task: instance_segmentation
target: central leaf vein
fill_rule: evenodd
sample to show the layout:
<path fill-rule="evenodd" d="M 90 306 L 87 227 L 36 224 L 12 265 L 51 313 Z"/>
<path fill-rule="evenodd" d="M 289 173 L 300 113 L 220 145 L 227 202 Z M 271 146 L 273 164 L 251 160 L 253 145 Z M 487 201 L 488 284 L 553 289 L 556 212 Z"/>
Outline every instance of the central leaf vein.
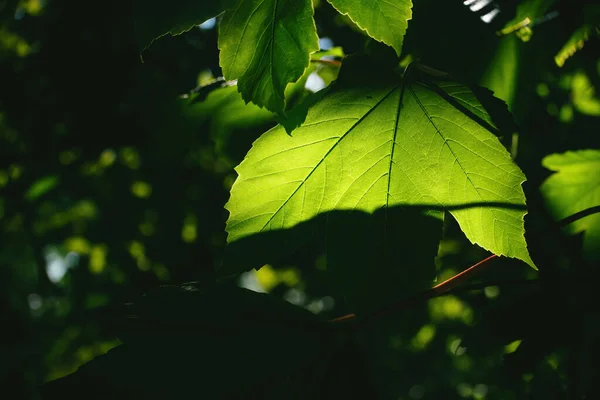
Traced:
<path fill-rule="evenodd" d="M 352 131 L 381 104 L 399 87 L 395 86 L 386 94 L 371 108 L 348 129 L 332 146 L 309 173 L 289 196 L 282 203 L 269 219 L 264 224 L 259 231 L 261 232 L 268 226 L 273 219 L 287 204 L 312 175 L 326 159 L 327 157 L 338 145 Z M 321 203 L 319 207 L 320 212 L 325 191 L 321 197 L 321 198 Z M 325 173 L 326 171 L 326 162 L 325 165 Z M 301 135 L 301 132 L 297 133 Z M 325 180 L 327 175 L 325 174 Z"/>

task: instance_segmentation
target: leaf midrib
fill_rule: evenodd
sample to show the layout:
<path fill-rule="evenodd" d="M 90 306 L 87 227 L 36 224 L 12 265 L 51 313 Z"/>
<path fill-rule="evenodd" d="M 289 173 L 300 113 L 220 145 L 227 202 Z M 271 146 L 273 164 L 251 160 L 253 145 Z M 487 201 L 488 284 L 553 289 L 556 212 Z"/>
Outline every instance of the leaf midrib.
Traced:
<path fill-rule="evenodd" d="M 479 197 L 482 202 L 485 201 L 480 193 L 478 189 L 472 181 L 469 175 L 458 158 L 450 145 L 449 146 L 448 140 L 442 133 L 435 123 L 433 122 L 432 118 L 414 91 L 410 86 L 409 89 L 413 97 L 427 118 L 430 123 L 434 128 L 436 132 L 443 140 L 445 145 L 450 151 L 454 159 L 455 159 L 466 178 Z M 491 212 L 493 216 L 495 221 L 500 220 L 492 208 L 490 208 L 490 212 Z M 494 224 L 494 232 L 493 236 L 495 245 L 497 245 L 496 241 L 495 228 Z"/>
<path fill-rule="evenodd" d="M 270 223 L 273 219 L 295 195 L 298 191 L 319 167 L 327 157 L 350 132 L 355 128 L 369 115 L 391 95 L 400 85 L 394 85 L 392 89 L 386 94 L 371 108 L 361 117 L 341 136 L 325 154 L 304 179 L 282 204 L 265 223 L 259 232 L 262 232 Z M 321 204 L 318 209 L 320 210 Z"/>

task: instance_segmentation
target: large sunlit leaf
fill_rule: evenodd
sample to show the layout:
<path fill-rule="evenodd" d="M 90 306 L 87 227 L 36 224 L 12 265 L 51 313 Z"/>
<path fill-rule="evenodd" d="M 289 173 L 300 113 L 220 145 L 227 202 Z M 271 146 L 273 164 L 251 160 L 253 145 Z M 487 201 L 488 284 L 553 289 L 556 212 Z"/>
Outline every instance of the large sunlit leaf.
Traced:
<path fill-rule="evenodd" d="M 220 62 L 226 80 L 238 79 L 238 87 L 245 101 L 250 101 L 273 112 L 284 115 L 285 105 L 285 90 L 288 84 L 296 81 L 302 76 L 310 61 L 310 54 L 319 48 L 313 14 L 312 0 L 245 0 L 225 13 L 219 27 Z"/>
<path fill-rule="evenodd" d="M 600 150 L 582 150 L 578 151 L 571 151 L 561 154 L 553 154 L 543 158 L 542 165 L 552 171 L 557 171 L 542 184 L 541 191 L 552 214 L 557 220 L 562 219 L 594 206 L 600 206 Z M 583 243 L 585 255 L 590 259 L 600 259 L 600 214 L 593 214 L 569 224 L 566 229 L 572 234 L 584 232 L 584 239 Z"/>
<path fill-rule="evenodd" d="M 232 4 L 236 0 L 213 0 L 202 2 L 191 0 L 177 0 L 173 1 L 155 0 L 146 1 L 136 0 L 134 3 L 134 22 L 137 39 L 140 50 L 147 48 L 153 40 L 167 34 L 176 35 L 180 34 L 205 21 L 222 13 L 228 5 Z"/>
<path fill-rule="evenodd" d="M 228 242 L 232 243 L 258 233 L 288 229 L 321 214 L 337 210 L 371 213 L 394 207 L 420 210 L 422 215 L 435 215 L 441 210 L 449 210 L 471 241 L 496 254 L 520 259 L 533 266 L 524 239 L 525 198 L 521 186 L 525 178 L 493 133 L 497 131 L 491 118 L 468 86 L 450 81 L 440 74 L 432 75 L 419 72 L 415 66 L 406 78 L 379 70 L 378 77 L 371 77 L 366 71 L 372 67 L 372 60 L 362 67 L 349 61 L 342 68 L 342 75 L 333 90 L 311 108 L 304 124 L 289 136 L 281 126 L 273 128 L 256 141 L 245 159 L 236 169 L 239 176 L 232 188 L 230 201 L 225 205 L 231 214 L 227 223 Z M 352 228 L 336 232 L 340 241 L 352 234 Z M 401 226 L 416 233 L 421 227 L 414 220 L 411 225 Z"/>
<path fill-rule="evenodd" d="M 347 15 L 351 20 L 368 33 L 371 37 L 388 45 L 394 48 L 398 56 L 400 56 L 404 37 L 408 26 L 408 22 L 412 16 L 412 4 L 411 0 L 388 1 L 384 0 L 327 0 L 341 13 Z"/>

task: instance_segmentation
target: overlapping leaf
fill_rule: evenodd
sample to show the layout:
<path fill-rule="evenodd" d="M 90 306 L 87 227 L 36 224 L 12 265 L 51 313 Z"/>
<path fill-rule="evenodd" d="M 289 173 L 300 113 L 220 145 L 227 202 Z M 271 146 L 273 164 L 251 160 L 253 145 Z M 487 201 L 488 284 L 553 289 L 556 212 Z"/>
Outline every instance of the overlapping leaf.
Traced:
<path fill-rule="evenodd" d="M 557 219 L 562 219 L 589 208 L 600 205 L 600 150 L 582 150 L 568 152 L 561 154 L 553 154 L 544 158 L 542 163 L 544 167 L 557 172 L 549 177 L 540 188 L 552 215 Z M 567 229 L 572 233 L 584 232 L 584 251 L 587 258 L 592 259 L 600 259 L 600 214 L 593 214 L 570 224 Z"/>
<path fill-rule="evenodd" d="M 349 64 L 331 92 L 311 108 L 304 124 L 290 137 L 282 127 L 276 127 L 259 138 L 237 170 L 239 177 L 232 188 L 230 200 L 226 206 L 230 213 L 227 227 L 229 244 L 258 233 L 291 228 L 318 215 L 336 210 L 351 210 L 371 213 L 394 206 L 422 208 L 430 214 L 435 210 L 449 210 L 470 240 L 497 254 L 520 259 L 533 266 L 524 239 L 525 200 L 521 185 L 525 177 L 493 134 L 496 130 L 489 115 L 468 87 L 429 74 L 418 80 L 380 72 L 377 77 L 369 77 L 368 70 L 372 63 L 365 67 Z"/>
<path fill-rule="evenodd" d="M 318 50 L 318 39 L 313 18 L 312 0 L 247 0 L 240 2 L 225 13 L 219 27 L 220 64 L 227 79 L 238 79 L 238 87 L 245 101 L 251 101 L 260 106 L 279 114 L 284 114 L 285 106 L 285 90 L 287 85 L 299 79 L 309 64 L 309 54 Z"/>
<path fill-rule="evenodd" d="M 369 34 L 372 38 L 392 46 L 398 55 L 400 56 L 403 40 L 408 26 L 408 22 L 412 16 L 412 4 L 411 0 L 402 0 L 398 1 L 390 0 L 328 0 L 340 13 L 348 15 L 352 21 Z"/>
<path fill-rule="evenodd" d="M 235 0 L 213 0 L 202 2 L 191 0 L 178 0 L 174 1 L 154 0 L 148 1 L 136 0 L 134 4 L 134 20 L 138 43 L 140 50 L 147 48 L 153 40 L 169 33 L 175 35 L 180 34 L 205 21 L 222 13 Z"/>
<path fill-rule="evenodd" d="M 163 287 L 123 306 L 117 306 L 102 313 L 98 312 L 124 343 L 86 364 L 70 375 L 46 384 L 42 390 L 42 399 L 84 398 L 103 399 L 122 399 L 137 398 L 154 399 L 177 398 L 243 399 L 250 398 L 272 399 L 289 398 L 295 399 L 326 398 L 321 391 L 328 383 L 322 374 L 334 366 L 339 336 L 344 335 L 309 312 L 275 297 L 235 287 L 220 287 L 204 289 L 194 284 Z"/>

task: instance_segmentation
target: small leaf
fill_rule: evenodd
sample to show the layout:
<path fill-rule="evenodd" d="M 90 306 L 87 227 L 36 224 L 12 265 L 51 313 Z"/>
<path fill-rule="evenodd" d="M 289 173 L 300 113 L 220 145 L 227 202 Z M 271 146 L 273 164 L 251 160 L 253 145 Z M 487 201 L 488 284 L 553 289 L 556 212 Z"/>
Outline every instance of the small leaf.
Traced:
<path fill-rule="evenodd" d="M 600 150 L 589 150 L 571 151 L 561 154 L 553 154 L 543 158 L 542 165 L 552 171 L 557 171 L 544 182 L 540 189 L 552 216 L 558 220 L 565 218 L 591 207 L 600 206 Z M 592 214 L 568 225 L 566 229 L 571 234 L 585 232 L 583 244 L 585 257 L 592 260 L 600 260 L 600 214 Z"/>
<path fill-rule="evenodd" d="M 600 99 L 596 94 L 596 89 L 586 74 L 582 71 L 578 71 L 572 76 L 571 85 L 571 97 L 573 105 L 577 111 L 583 114 L 594 116 L 600 116 Z"/>
<path fill-rule="evenodd" d="M 600 34 L 600 26 L 594 26 L 585 24 L 580 27 L 572 34 L 564 45 L 554 58 L 556 63 L 559 67 L 563 66 L 567 59 L 574 55 L 578 50 L 582 49 L 585 43 L 591 36 Z"/>
<path fill-rule="evenodd" d="M 177 0 L 173 1 L 157 0 L 144 1 L 140 0 L 135 0 L 134 7 L 134 22 L 135 30 L 140 50 L 146 49 L 154 40 L 167 34 L 178 35 L 187 31 L 193 27 L 202 23 L 209 19 L 222 13 L 234 0 L 213 0 L 202 2 L 194 0 Z"/>
<path fill-rule="evenodd" d="M 235 130 L 252 127 L 261 127 L 265 129 L 269 127 L 269 123 L 274 122 L 274 117 L 272 113 L 253 104 L 246 104 L 235 86 L 228 86 L 212 90 L 203 101 L 195 103 L 195 97 L 191 100 L 193 104 L 189 105 L 187 112 L 200 121 L 210 121 L 209 131 L 218 151 L 223 151 L 231 142 L 231 135 Z"/>
<path fill-rule="evenodd" d="M 347 16 L 361 28 L 367 32 L 369 36 L 394 48 L 398 56 L 400 56 L 404 37 L 408 26 L 408 22 L 412 16 L 412 0 L 394 0 L 390 1 L 382 0 L 327 0 L 341 13 Z"/>
<path fill-rule="evenodd" d="M 309 108 L 325 95 L 328 86 L 337 78 L 341 62 L 327 59 L 334 57 L 343 58 L 343 53 L 341 48 L 337 47 L 326 51 L 320 51 L 311 55 L 311 64 L 305 71 L 304 75 L 294 84 L 288 86 L 285 94 L 286 100 L 293 100 L 294 102 L 286 112 L 286 115 L 280 115 L 276 116 L 277 122 L 284 126 L 288 134 L 298 127 L 304 122 Z M 307 81 L 311 78 L 319 80 L 323 87 L 316 90 L 307 88 Z M 301 84 L 301 88 L 297 87 Z"/>
<path fill-rule="evenodd" d="M 285 90 L 288 84 L 297 80 L 302 76 L 310 61 L 310 53 L 318 50 L 318 38 L 313 17 L 312 0 L 245 0 L 225 13 L 219 27 L 220 64 L 227 80 L 238 79 L 238 89 L 246 102 L 251 102 L 281 115 L 285 114 Z"/>
<path fill-rule="evenodd" d="M 59 177 L 55 175 L 50 175 L 39 179 L 34 182 L 28 190 L 25 195 L 26 200 L 33 201 L 37 199 L 53 189 L 58 185 L 59 181 Z"/>
<path fill-rule="evenodd" d="M 516 31 L 516 35 L 524 42 L 528 41 L 533 33 L 532 27 L 548 18 L 552 18 L 558 14 L 545 15 L 546 11 L 555 3 L 555 0 L 525 0 L 518 4 L 515 17 L 505 24 L 504 28 L 496 33 L 500 36 L 510 34 Z"/>

